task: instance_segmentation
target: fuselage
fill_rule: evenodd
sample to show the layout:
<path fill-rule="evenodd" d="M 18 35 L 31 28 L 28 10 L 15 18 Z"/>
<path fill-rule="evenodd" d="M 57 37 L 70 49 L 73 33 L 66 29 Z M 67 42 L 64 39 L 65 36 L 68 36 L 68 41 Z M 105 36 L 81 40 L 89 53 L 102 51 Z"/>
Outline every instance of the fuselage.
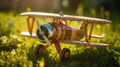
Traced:
<path fill-rule="evenodd" d="M 63 40 L 68 40 L 72 41 L 70 40 L 75 41 L 80 41 L 80 38 L 81 40 L 84 36 L 83 31 L 82 33 L 79 29 L 73 28 L 72 27 L 67 25 L 68 24 L 60 23 L 47 23 L 43 24 L 40 26 L 42 30 L 42 31 L 48 39 L 52 42 Z M 43 37 L 38 33 L 39 31 L 38 29 L 36 33 L 37 35 L 37 36 L 41 42 L 45 42 Z"/>

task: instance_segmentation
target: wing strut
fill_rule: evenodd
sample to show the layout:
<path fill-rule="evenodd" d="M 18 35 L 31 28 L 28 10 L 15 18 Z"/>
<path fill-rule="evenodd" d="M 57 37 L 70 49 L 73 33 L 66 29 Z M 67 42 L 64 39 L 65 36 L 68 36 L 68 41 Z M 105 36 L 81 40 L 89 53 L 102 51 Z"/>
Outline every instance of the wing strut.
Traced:
<path fill-rule="evenodd" d="M 32 32 L 35 20 L 35 17 L 32 17 L 28 16 L 27 21 L 27 25 L 30 36 L 32 36 Z"/>
<path fill-rule="evenodd" d="M 91 35 L 92 35 L 93 27 L 94 26 L 93 23 L 91 23 L 90 32 L 88 35 L 88 23 L 84 22 L 85 24 L 85 41 L 88 43 L 90 43 Z"/>
<path fill-rule="evenodd" d="M 89 41 L 91 38 L 91 37 L 93 29 L 94 24 L 92 22 L 91 25 L 89 36 Z"/>

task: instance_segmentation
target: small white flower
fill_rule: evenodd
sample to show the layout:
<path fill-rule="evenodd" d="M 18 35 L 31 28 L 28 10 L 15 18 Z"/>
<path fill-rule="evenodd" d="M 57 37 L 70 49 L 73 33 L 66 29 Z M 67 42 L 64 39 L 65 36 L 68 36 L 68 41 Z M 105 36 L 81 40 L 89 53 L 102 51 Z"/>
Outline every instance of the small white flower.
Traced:
<path fill-rule="evenodd" d="M 7 36 L 2 36 L 0 39 L 2 42 L 0 43 L 5 44 L 9 41 L 8 40 Z"/>
<path fill-rule="evenodd" d="M 11 55 L 15 55 L 16 53 L 15 49 L 14 48 L 11 52 Z"/>
<path fill-rule="evenodd" d="M 16 35 L 11 35 L 10 37 L 13 39 L 20 41 L 20 38 Z"/>

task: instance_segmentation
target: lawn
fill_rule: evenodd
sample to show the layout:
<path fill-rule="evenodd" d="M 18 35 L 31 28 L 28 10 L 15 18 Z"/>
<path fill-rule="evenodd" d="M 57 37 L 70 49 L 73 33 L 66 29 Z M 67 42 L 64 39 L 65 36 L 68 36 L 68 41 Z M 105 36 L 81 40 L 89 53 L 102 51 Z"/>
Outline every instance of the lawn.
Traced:
<path fill-rule="evenodd" d="M 107 29 L 106 27 L 102 28 L 104 25 L 99 26 L 99 32 L 97 28 L 95 29 L 95 33 L 99 33 L 98 34 L 102 32 L 103 34 L 103 31 L 100 31 L 104 29 L 105 38 L 96 40 L 97 39 L 92 39 L 93 42 L 100 42 L 109 44 L 109 47 L 105 48 L 88 47 L 65 44 L 61 43 L 62 48 L 66 47 L 70 49 L 71 53 L 70 59 L 68 61 L 62 62 L 60 60 L 59 56 L 56 51 L 54 45 L 53 45 L 46 50 L 44 54 L 37 56 L 34 55 L 34 48 L 39 44 L 44 44 L 40 42 L 37 39 L 25 37 L 21 36 L 20 33 L 22 31 L 27 31 L 26 23 L 26 17 L 20 16 L 18 13 L 15 17 L 12 11 L 6 12 L 2 12 L 1 10 L 0 15 L 0 67 L 24 67 L 34 67 L 32 66 L 41 67 L 119 67 L 120 65 L 120 27 L 120 22 L 119 18 L 113 17 L 114 15 L 113 13 L 111 18 L 110 16 L 110 21 L 111 19 L 112 23 Z M 72 24 L 71 25 L 75 26 L 78 24 Z M 74 22 L 76 22 L 75 20 Z M 35 32 L 35 29 L 34 30 Z"/>

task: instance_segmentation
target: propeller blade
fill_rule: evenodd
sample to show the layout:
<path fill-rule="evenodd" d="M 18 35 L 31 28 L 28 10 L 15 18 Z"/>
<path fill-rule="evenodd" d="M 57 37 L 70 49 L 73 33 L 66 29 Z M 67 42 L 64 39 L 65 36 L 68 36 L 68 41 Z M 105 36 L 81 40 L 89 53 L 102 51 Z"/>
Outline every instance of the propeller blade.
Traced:
<path fill-rule="evenodd" d="M 37 27 L 41 33 L 41 28 L 38 20 L 36 20 L 36 23 Z"/>
<path fill-rule="evenodd" d="M 37 27 L 39 30 L 40 35 L 41 34 L 48 45 L 51 45 L 51 43 L 47 37 L 46 37 L 42 31 L 38 20 L 36 20 Z"/>
<path fill-rule="evenodd" d="M 43 37 L 47 44 L 48 42 L 48 45 L 51 45 L 51 43 L 47 37 L 43 34 L 42 37 L 43 35 Z"/>

